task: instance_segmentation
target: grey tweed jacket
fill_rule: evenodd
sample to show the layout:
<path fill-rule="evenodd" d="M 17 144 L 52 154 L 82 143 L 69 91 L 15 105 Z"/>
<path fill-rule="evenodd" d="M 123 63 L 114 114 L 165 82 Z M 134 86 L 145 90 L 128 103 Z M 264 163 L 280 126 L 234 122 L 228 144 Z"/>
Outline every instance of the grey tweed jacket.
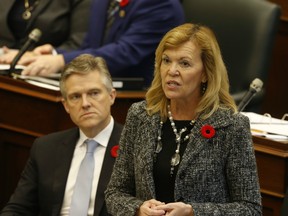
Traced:
<path fill-rule="evenodd" d="M 188 144 L 179 167 L 175 183 L 175 202 L 180 201 L 192 205 L 195 216 L 204 215 L 218 216 L 219 215 L 231 215 L 235 216 L 262 215 L 261 198 L 256 164 L 249 123 L 248 118 L 240 114 L 233 114 L 229 111 L 219 110 L 208 119 L 204 120 L 198 119 L 192 131 L 192 136 Z M 144 200 L 155 198 L 155 193 L 153 175 L 153 158 L 159 126 L 160 119 L 159 115 L 148 116 L 145 110 L 147 102 L 143 101 L 132 105 L 128 112 L 125 126 L 120 141 L 119 155 L 115 163 L 114 168 L 110 182 L 106 191 L 106 199 L 108 211 L 113 215 L 128 216 L 133 216 Z M 206 138 L 202 136 L 201 129 L 204 125 L 211 125 L 215 130 L 215 136 L 211 138 Z"/>

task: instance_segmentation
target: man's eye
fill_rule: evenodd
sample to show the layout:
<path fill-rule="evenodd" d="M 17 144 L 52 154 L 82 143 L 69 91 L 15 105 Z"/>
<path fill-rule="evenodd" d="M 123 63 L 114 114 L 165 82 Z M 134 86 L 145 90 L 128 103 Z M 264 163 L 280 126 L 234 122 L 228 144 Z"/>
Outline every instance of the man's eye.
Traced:
<path fill-rule="evenodd" d="M 97 97 L 99 93 L 100 92 L 94 91 L 87 94 L 89 95 L 89 96 L 93 98 Z"/>
<path fill-rule="evenodd" d="M 68 98 L 70 99 L 68 100 L 75 101 L 79 100 L 80 96 L 78 95 L 72 95 Z"/>

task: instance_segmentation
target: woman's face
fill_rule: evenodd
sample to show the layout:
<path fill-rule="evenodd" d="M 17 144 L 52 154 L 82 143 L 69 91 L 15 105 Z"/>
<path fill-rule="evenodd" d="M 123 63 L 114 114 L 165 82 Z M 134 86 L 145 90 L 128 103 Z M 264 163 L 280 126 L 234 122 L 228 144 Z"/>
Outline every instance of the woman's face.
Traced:
<path fill-rule="evenodd" d="M 202 61 L 201 56 L 201 52 L 200 48 L 196 46 L 193 42 L 189 41 L 176 48 L 167 49 L 163 52 L 161 65 L 160 66 L 160 70 L 162 81 L 162 87 L 166 96 L 168 99 L 177 101 L 181 100 L 188 102 L 192 100 L 199 100 L 201 95 L 201 82 L 206 82 L 206 78 Z"/>

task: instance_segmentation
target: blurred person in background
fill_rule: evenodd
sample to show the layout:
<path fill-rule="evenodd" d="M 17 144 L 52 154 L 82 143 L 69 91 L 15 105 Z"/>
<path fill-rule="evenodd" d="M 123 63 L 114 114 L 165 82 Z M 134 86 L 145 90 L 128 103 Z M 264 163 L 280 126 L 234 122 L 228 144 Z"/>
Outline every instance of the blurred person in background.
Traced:
<path fill-rule="evenodd" d="M 20 59 L 19 64 L 28 65 L 22 72 L 23 75 L 34 75 L 45 76 L 57 73 L 63 69 L 64 65 L 79 55 L 86 53 L 103 57 L 106 61 L 112 77 L 140 77 L 145 79 L 145 85 L 148 86 L 152 79 L 153 74 L 154 54 L 156 48 L 159 42 L 166 32 L 172 28 L 184 22 L 184 14 L 182 6 L 179 0 L 93 0 L 89 29 L 81 48 L 68 52 L 62 49 L 56 49 L 58 55 L 52 55 L 54 48 L 52 45 L 45 45 L 34 50 L 35 56 L 27 56 Z M 0 56 L 0 63 L 12 61 Z"/>
<path fill-rule="evenodd" d="M 2 54 L 9 54 L 6 58 L 11 61 L 17 52 L 24 44 L 27 40 L 29 33 L 36 28 L 41 29 L 42 35 L 36 45 L 41 45 L 49 43 L 53 46 L 65 50 L 73 50 L 79 48 L 82 43 L 88 27 L 89 12 L 91 7 L 91 0 L 13 0 L 0 0 L 0 24 L 1 28 L 0 35 L 0 48 L 2 48 Z"/>

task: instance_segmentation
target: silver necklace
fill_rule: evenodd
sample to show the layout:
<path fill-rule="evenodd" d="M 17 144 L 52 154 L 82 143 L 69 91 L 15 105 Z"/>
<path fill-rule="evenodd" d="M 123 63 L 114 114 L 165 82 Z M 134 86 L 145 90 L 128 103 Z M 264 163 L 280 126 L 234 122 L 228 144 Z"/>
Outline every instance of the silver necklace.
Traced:
<path fill-rule="evenodd" d="M 25 9 L 22 15 L 23 19 L 26 20 L 30 19 L 30 18 L 32 14 L 32 12 L 39 3 L 39 2 L 40 1 L 36 0 L 33 5 L 30 5 L 29 0 L 25 0 L 24 5 Z"/>
<path fill-rule="evenodd" d="M 180 146 L 183 141 L 184 142 L 190 138 L 191 132 L 195 123 L 195 120 L 191 120 L 190 124 L 192 127 L 190 133 L 186 135 L 182 141 L 182 135 L 186 130 L 187 132 L 187 127 L 185 127 L 179 130 L 179 132 L 178 132 L 174 122 L 170 108 L 170 105 L 168 105 L 168 117 L 173 131 L 175 135 L 175 141 L 177 146 L 174 154 L 171 159 L 170 166 L 171 164 L 170 175 L 172 176 L 174 172 L 174 168 L 179 164 L 181 160 L 180 151 Z M 163 125 L 163 123 L 164 122 L 160 121 L 160 127 L 158 133 L 157 142 L 157 146 L 155 152 L 157 154 L 162 151 L 161 133 Z"/>

